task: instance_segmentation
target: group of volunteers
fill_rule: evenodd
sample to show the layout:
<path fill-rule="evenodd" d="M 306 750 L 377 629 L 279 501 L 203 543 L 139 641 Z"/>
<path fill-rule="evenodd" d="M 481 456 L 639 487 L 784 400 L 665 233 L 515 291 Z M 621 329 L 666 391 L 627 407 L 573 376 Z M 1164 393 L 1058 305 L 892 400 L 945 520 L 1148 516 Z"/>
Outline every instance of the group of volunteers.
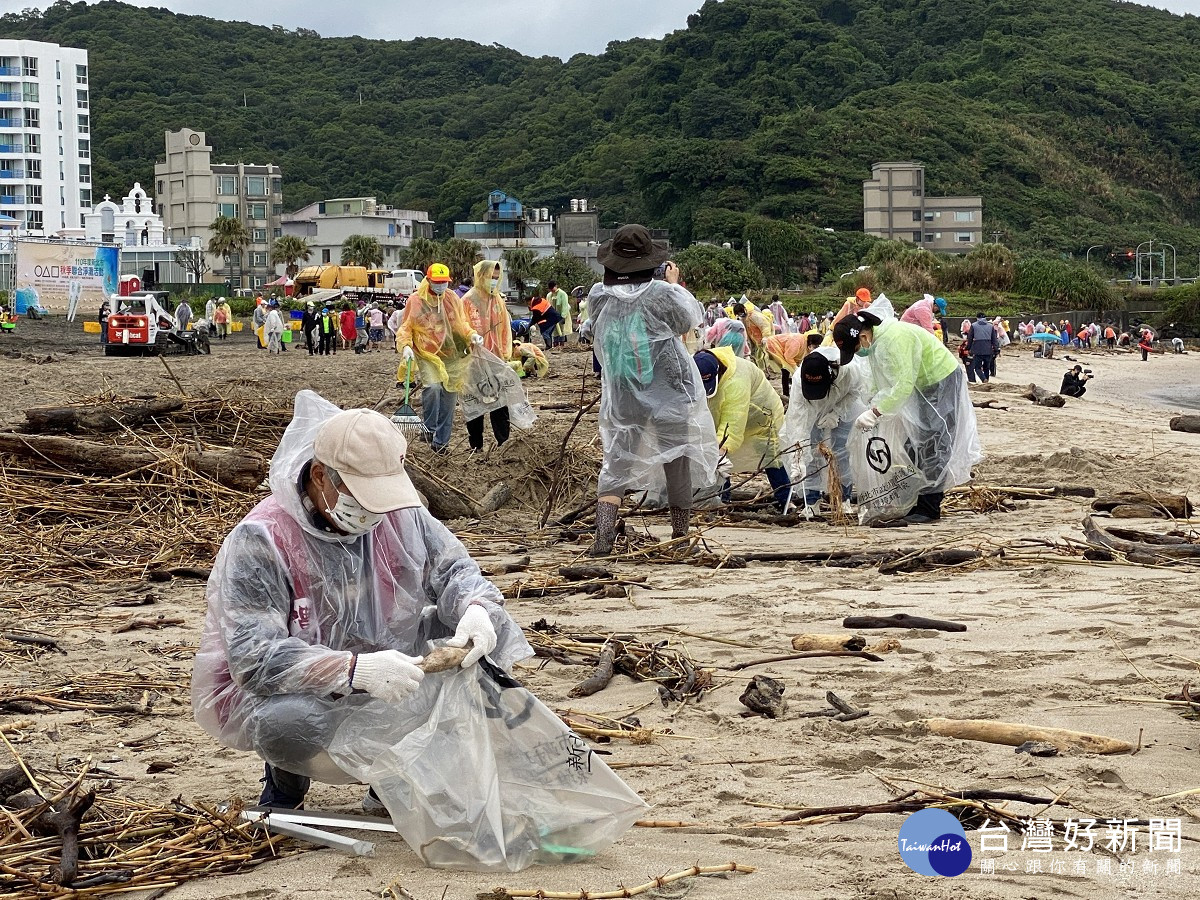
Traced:
<path fill-rule="evenodd" d="M 603 374 L 599 424 L 604 454 L 599 476 L 594 557 L 612 553 L 620 505 L 629 494 L 668 506 L 673 539 L 687 536 L 694 502 L 713 497 L 730 498 L 734 476 L 766 475 L 777 507 L 811 509 L 829 489 L 829 465 L 836 465 L 841 496 L 826 496 L 829 503 L 839 505 L 854 493 L 853 430 L 864 436 L 862 456 L 885 452 L 897 461 L 898 482 L 882 482 L 876 496 L 858 496 L 859 502 L 888 501 L 893 520 L 915 525 L 939 519 L 944 491 L 970 478 L 970 467 L 982 457 L 963 370 L 932 326 L 937 299 L 929 297 L 917 323 L 897 318 L 888 297 L 862 289 L 826 318 L 803 316 L 795 323 L 777 301 L 761 310 L 746 298 L 704 308 L 681 283 L 679 269 L 641 225 L 625 226 L 597 252 L 605 274 L 589 293 L 581 337 L 591 340 Z M 778 369 L 788 397 L 787 409 L 766 375 Z M 803 484 L 803 504 L 793 500 L 794 487 Z"/>

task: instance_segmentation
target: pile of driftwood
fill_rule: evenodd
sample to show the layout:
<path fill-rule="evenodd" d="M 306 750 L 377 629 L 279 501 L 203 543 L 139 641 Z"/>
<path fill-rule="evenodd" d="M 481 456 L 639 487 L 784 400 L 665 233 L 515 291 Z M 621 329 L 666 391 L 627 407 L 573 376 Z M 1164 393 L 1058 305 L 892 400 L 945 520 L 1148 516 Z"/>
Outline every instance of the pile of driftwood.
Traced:
<path fill-rule="evenodd" d="M 136 672 L 87 672 L 40 685 L 16 685 L 0 687 L 0 713 L 36 714 L 50 710 L 81 710 L 104 714 L 151 715 L 154 704 L 162 695 L 181 692 L 187 684 L 159 675 Z"/>
<path fill-rule="evenodd" d="M 91 777 L 87 766 L 71 779 L 37 772 L 18 757 L 17 765 L 0 772 L 0 812 L 7 821 L 5 828 L 23 839 L 0 844 L 0 898 L 42 896 L 100 897 L 135 891 L 165 890 L 197 877 L 241 872 L 285 853 L 296 852 L 285 837 L 269 834 L 239 819 L 239 810 L 224 814 L 176 799 L 168 805 L 156 806 L 109 795 L 107 783 L 85 790 L 84 785 Z"/>

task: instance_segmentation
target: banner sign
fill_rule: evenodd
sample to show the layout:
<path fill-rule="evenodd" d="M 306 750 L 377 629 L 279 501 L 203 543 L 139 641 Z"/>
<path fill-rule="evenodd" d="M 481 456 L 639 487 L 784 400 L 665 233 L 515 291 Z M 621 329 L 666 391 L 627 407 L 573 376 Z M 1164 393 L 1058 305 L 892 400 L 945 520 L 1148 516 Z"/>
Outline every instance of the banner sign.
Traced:
<path fill-rule="evenodd" d="M 72 317 L 81 304 L 86 308 L 98 309 L 103 301 L 118 291 L 119 267 L 119 247 L 75 241 L 36 241 L 17 239 L 16 246 L 15 312 L 22 315 L 31 305 L 65 313 Z"/>

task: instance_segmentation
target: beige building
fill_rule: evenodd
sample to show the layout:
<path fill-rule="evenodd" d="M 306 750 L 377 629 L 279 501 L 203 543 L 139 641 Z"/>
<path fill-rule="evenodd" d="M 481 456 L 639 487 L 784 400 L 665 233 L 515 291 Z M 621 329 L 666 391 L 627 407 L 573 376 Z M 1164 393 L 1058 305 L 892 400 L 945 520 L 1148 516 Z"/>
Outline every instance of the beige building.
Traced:
<path fill-rule="evenodd" d="M 282 181 L 280 168 L 274 164 L 211 163 L 212 151 L 204 133 L 185 128 L 175 132 L 165 132 L 166 158 L 155 166 L 158 213 L 163 219 L 166 242 L 173 244 L 188 244 L 192 238 L 199 238 L 205 246 L 211 236 L 210 226 L 219 216 L 240 219 L 252 239 L 245 252 L 232 257 L 228 264 L 220 257 L 208 258 L 213 271 L 206 276 L 207 281 L 228 283 L 231 288 L 257 288 L 277 277 L 269 261 L 271 247 L 275 239 L 282 235 Z"/>
<path fill-rule="evenodd" d="M 304 238 L 313 254 L 307 264 L 340 264 L 342 243 L 352 235 L 366 235 L 376 237 L 383 251 L 384 257 L 382 267 L 388 269 L 400 268 L 400 254 L 417 237 L 433 238 L 433 222 L 427 211 L 401 209 L 378 203 L 376 197 L 333 198 L 314 203 L 282 217 L 282 233 Z"/>
<path fill-rule="evenodd" d="M 982 197 L 932 197 L 926 195 L 924 166 L 914 162 L 882 162 L 872 165 L 872 178 L 863 182 L 864 233 L 882 238 L 907 241 L 932 251 L 944 253 L 965 253 L 982 243 Z"/>

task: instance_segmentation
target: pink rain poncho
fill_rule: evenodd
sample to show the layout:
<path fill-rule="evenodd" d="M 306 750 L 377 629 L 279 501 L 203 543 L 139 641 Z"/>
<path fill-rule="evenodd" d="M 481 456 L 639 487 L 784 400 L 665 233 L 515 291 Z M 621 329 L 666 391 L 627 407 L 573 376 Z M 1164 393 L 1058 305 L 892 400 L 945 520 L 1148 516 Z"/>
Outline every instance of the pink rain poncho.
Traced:
<path fill-rule="evenodd" d="M 905 310 L 901 316 L 900 321 L 916 325 L 923 328 L 932 334 L 936 334 L 935 325 L 937 318 L 934 309 L 935 300 L 932 295 L 926 293 L 923 298 L 915 302 Z"/>

